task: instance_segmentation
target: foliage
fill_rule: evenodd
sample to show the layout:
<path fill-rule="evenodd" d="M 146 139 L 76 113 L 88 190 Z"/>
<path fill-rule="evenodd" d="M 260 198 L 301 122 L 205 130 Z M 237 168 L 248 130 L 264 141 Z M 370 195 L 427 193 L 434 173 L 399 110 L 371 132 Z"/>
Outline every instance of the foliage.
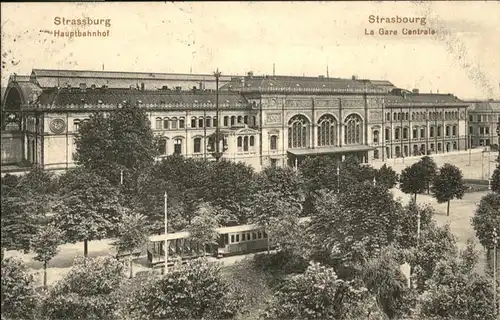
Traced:
<path fill-rule="evenodd" d="M 387 247 L 382 250 L 380 255 L 369 260 L 363 267 L 362 273 L 361 277 L 369 291 L 377 297 L 377 302 L 381 310 L 391 319 L 399 319 L 408 316 L 415 307 L 416 303 L 415 295 L 407 286 L 407 280 L 401 271 L 400 266 L 402 261 L 399 261 L 398 252 L 392 247 Z"/>
<path fill-rule="evenodd" d="M 139 107 L 135 102 L 127 101 L 122 107 L 106 116 L 102 113 L 95 113 L 91 115 L 88 123 L 81 125 L 76 140 L 76 152 L 75 159 L 76 163 L 88 169 L 97 170 L 99 174 L 109 179 L 115 185 L 120 184 L 120 171 L 124 169 L 126 176 L 134 176 L 135 172 L 141 168 L 152 164 L 158 152 L 157 141 L 153 134 L 148 116 L 144 109 Z"/>
<path fill-rule="evenodd" d="M 310 233 L 314 235 L 314 242 L 322 249 L 328 253 L 341 259 L 344 266 L 356 267 L 357 264 L 362 263 L 381 248 L 390 244 L 396 239 L 402 208 L 400 204 L 394 200 L 392 194 L 388 189 L 367 183 L 350 185 L 341 197 L 331 193 L 325 193 L 316 203 L 316 214 L 311 217 Z"/>
<path fill-rule="evenodd" d="M 292 168 L 286 167 L 267 167 L 255 175 L 256 192 L 267 193 L 273 192 L 274 195 L 281 200 L 288 203 L 299 203 L 302 197 L 301 186 L 301 181 L 299 176 Z"/>
<path fill-rule="evenodd" d="M 433 196 L 437 199 L 438 203 L 448 202 L 454 198 L 461 199 L 465 193 L 466 187 L 462 174 L 459 168 L 453 165 L 449 164 L 444 164 L 439 170 L 438 174 L 434 177 L 432 189 Z M 449 204 L 448 206 L 447 214 L 449 214 Z"/>
<path fill-rule="evenodd" d="M 420 216 L 420 229 L 421 233 L 430 228 L 434 227 L 434 222 L 432 218 L 435 214 L 435 209 L 429 205 L 417 205 L 413 199 L 402 209 L 401 213 L 401 217 L 397 239 L 398 244 L 403 248 L 408 249 L 417 246 L 417 237 L 418 229 L 417 225 L 419 214 Z"/>
<path fill-rule="evenodd" d="M 218 244 L 219 235 L 216 230 L 219 224 L 215 215 L 213 211 L 210 207 L 204 206 L 198 210 L 198 214 L 193 220 L 191 224 L 186 228 L 189 233 L 189 239 L 205 252 L 206 245 L 212 246 Z"/>
<path fill-rule="evenodd" d="M 6 258 L 1 260 L 1 313 L 2 319 L 33 319 L 33 311 L 35 307 L 37 298 L 34 285 L 34 280 L 32 275 L 28 274 L 27 270 L 20 260 L 13 258 Z"/>
<path fill-rule="evenodd" d="M 56 256 L 58 252 L 58 248 L 62 241 L 62 232 L 58 229 L 52 225 L 46 225 L 48 226 L 41 227 L 31 240 L 31 249 L 35 254 L 34 260 L 42 262 L 44 270 L 43 285 L 46 286 L 47 284 L 47 273 L 46 269 L 47 267 L 47 263 Z"/>
<path fill-rule="evenodd" d="M 65 231 L 64 235 L 65 241 L 73 243 L 81 241 L 89 241 L 102 239 L 115 233 L 122 214 L 122 208 L 119 202 L 120 193 L 104 178 L 94 173 L 83 168 L 78 168 L 67 171 L 64 175 L 65 187 L 61 192 L 61 200 L 55 206 L 55 213 L 54 222 L 60 229 Z"/>
<path fill-rule="evenodd" d="M 311 242 L 310 235 L 307 233 L 308 221 L 300 221 L 298 214 L 299 214 L 298 208 L 294 207 L 283 211 L 283 214 L 271 218 L 269 224 L 266 228 L 266 232 L 268 233 L 269 240 L 273 246 L 275 246 L 277 250 L 289 252 L 296 256 L 305 258 L 309 257 L 311 250 Z"/>
<path fill-rule="evenodd" d="M 352 156 L 347 156 L 344 161 L 341 162 L 340 165 L 341 185 L 345 185 L 351 183 L 357 183 L 368 182 L 372 183 L 372 182 L 378 171 L 369 165 L 360 163 L 360 162 L 356 157 Z"/>
<path fill-rule="evenodd" d="M 483 196 L 471 220 L 477 237 L 484 248 L 492 248 L 494 243 L 494 233 L 495 227 L 497 232 L 496 238 L 496 242 L 500 243 L 500 193 L 490 193 L 484 196 Z"/>
<path fill-rule="evenodd" d="M 391 167 L 384 163 L 382 167 L 376 172 L 376 183 L 379 185 L 384 187 L 388 189 L 395 187 L 399 179 L 398 175 Z"/>
<path fill-rule="evenodd" d="M 319 190 L 337 191 L 338 186 L 337 170 L 339 163 L 334 159 L 327 156 L 318 156 L 316 157 L 307 157 L 301 164 L 299 168 L 300 178 L 303 182 L 306 193 L 312 194 Z"/>
<path fill-rule="evenodd" d="M 435 162 L 431 157 L 427 156 L 423 156 L 419 162 L 423 166 L 422 177 L 427 187 L 428 192 L 429 191 L 433 182 L 434 179 L 437 174 L 438 170 L 437 164 Z"/>
<path fill-rule="evenodd" d="M 269 276 L 267 280 L 272 288 L 278 283 L 283 280 L 283 278 L 290 274 L 299 273 L 303 273 L 309 265 L 308 261 L 302 256 L 296 255 L 295 252 L 288 250 L 283 250 L 267 254 L 256 254 L 253 258 L 252 265 L 258 270 Z"/>
<path fill-rule="evenodd" d="M 426 178 L 427 171 L 426 167 L 420 162 L 417 162 L 408 167 L 404 168 L 401 173 L 400 180 L 399 182 L 401 191 L 405 193 L 414 195 L 416 200 L 417 195 L 427 190 L 427 176 Z"/>
<path fill-rule="evenodd" d="M 500 194 L 500 163 L 498 164 L 497 164 L 495 169 L 493 172 L 491 180 L 491 190 L 495 192 Z M 500 160 L 500 151 L 499 153 L 499 162 Z"/>
<path fill-rule="evenodd" d="M 452 258 L 444 259 L 437 264 L 436 269 L 429 282 L 429 292 L 424 297 L 422 304 L 422 315 L 437 319 L 476 320 L 495 320 L 495 306 L 493 296 L 493 290 L 488 279 L 473 272 L 474 266 L 477 262 L 478 253 L 474 251 L 470 242 L 461 259 Z"/>
<path fill-rule="evenodd" d="M 114 319 L 114 315 L 120 298 L 116 293 L 124 281 L 124 275 L 122 263 L 111 257 L 96 257 L 98 258 L 77 259 L 69 273 L 52 288 L 42 303 L 41 312 L 46 319 L 93 319 L 97 320 L 102 319 Z"/>
<path fill-rule="evenodd" d="M 135 250 L 140 249 L 145 246 L 148 241 L 149 227 L 146 217 L 140 214 L 125 210 L 118 225 L 117 231 L 118 237 L 117 241 L 114 243 L 116 247 L 118 252 L 126 252 L 133 253 Z"/>
<path fill-rule="evenodd" d="M 333 269 L 316 263 L 312 263 L 303 274 L 290 275 L 278 289 L 263 316 L 264 319 L 369 319 L 368 315 L 374 311 L 376 311 L 376 307 L 366 288 L 360 286 L 357 283 L 349 282 L 339 279 Z"/>
<path fill-rule="evenodd" d="M 419 246 L 415 249 L 410 262 L 414 270 L 415 274 L 414 274 L 417 287 L 420 290 L 426 290 L 426 281 L 430 279 L 434 273 L 437 265 L 443 259 L 456 255 L 457 249 L 455 238 L 448 225 L 441 227 L 437 227 L 434 222 L 426 228 L 422 230 Z"/>
<path fill-rule="evenodd" d="M 143 284 L 135 295 L 134 301 L 129 306 L 128 311 L 133 319 L 214 319 L 227 319 L 233 317 L 237 312 L 242 298 L 236 289 L 222 276 L 220 264 L 210 263 L 204 259 L 197 259 L 189 262 L 185 265 L 172 268 L 167 275 L 157 278 L 153 278 Z"/>

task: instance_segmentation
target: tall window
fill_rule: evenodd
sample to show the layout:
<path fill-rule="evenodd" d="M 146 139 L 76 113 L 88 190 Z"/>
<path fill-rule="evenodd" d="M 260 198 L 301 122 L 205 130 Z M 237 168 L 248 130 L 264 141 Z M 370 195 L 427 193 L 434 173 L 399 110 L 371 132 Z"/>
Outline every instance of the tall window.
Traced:
<path fill-rule="evenodd" d="M 434 136 L 434 128 L 432 125 L 430 128 L 430 137 L 433 138 Z"/>
<path fill-rule="evenodd" d="M 396 128 L 395 131 L 395 140 L 399 140 L 400 138 L 400 128 Z"/>
<path fill-rule="evenodd" d="M 417 139 L 418 130 L 417 128 L 413 128 L 412 133 L 412 137 L 413 139 Z"/>
<path fill-rule="evenodd" d="M 450 128 L 451 127 L 447 126 L 445 128 L 445 136 L 449 136 L 450 134 Z"/>
<path fill-rule="evenodd" d="M 237 123 L 239 124 L 243 123 L 243 117 L 242 116 L 238 116 L 238 122 Z"/>
<path fill-rule="evenodd" d="M 175 139 L 174 142 L 174 154 L 181 154 L 182 152 L 182 140 L 180 139 Z"/>
<path fill-rule="evenodd" d="M 391 135 L 390 131 L 391 132 L 390 128 L 386 128 L 385 131 L 385 141 L 389 141 L 391 136 Z"/>
<path fill-rule="evenodd" d="M 74 133 L 78 133 L 80 125 L 80 121 L 79 119 L 75 119 L 73 122 L 73 129 Z"/>
<path fill-rule="evenodd" d="M 318 146 L 331 146 L 336 145 L 336 140 L 337 122 L 332 115 L 323 115 L 318 122 Z"/>
<path fill-rule="evenodd" d="M 194 147 L 194 153 L 200 153 L 201 151 L 201 138 L 197 137 L 198 138 L 194 138 L 193 149 Z"/>
<path fill-rule="evenodd" d="M 270 149 L 272 150 L 276 150 L 277 148 L 277 136 L 274 135 L 270 137 Z"/>
<path fill-rule="evenodd" d="M 236 122 L 236 117 L 235 116 L 231 116 L 231 126 L 234 126 Z"/>
<path fill-rule="evenodd" d="M 164 129 L 168 129 L 169 127 L 169 118 L 164 118 L 163 121 L 163 127 Z"/>
<path fill-rule="evenodd" d="M 159 154 L 162 155 L 166 155 L 167 151 L 167 140 L 165 139 L 161 139 L 159 142 Z"/>
<path fill-rule="evenodd" d="M 248 116 L 244 116 L 243 120 L 244 124 L 248 124 Z"/>
<path fill-rule="evenodd" d="M 155 124 L 156 129 L 161 129 L 162 127 L 162 119 L 158 117 L 156 119 L 156 126 Z"/>
<path fill-rule="evenodd" d="M 209 117 L 205 119 L 205 125 L 207 128 L 211 127 L 212 122 L 210 117 Z"/>
<path fill-rule="evenodd" d="M 378 144 L 379 142 L 379 132 L 378 130 L 374 130 L 373 133 L 373 142 L 374 144 Z"/>
<path fill-rule="evenodd" d="M 425 138 L 426 136 L 425 132 L 425 128 L 421 128 L 420 131 L 420 138 Z"/>
<path fill-rule="evenodd" d="M 457 126 L 454 125 L 452 128 L 452 136 L 456 136 L 457 134 Z"/>
<path fill-rule="evenodd" d="M 204 120 L 203 118 L 199 118 L 198 121 L 198 126 L 199 128 L 203 128 L 204 126 Z"/>
<path fill-rule="evenodd" d="M 177 129 L 178 121 L 177 123 L 177 118 L 172 118 L 171 123 L 171 129 Z"/>
<path fill-rule="evenodd" d="M 197 117 L 192 117 L 191 122 L 191 128 L 196 128 L 196 123 L 197 125 L 196 118 Z"/>
<path fill-rule="evenodd" d="M 213 120 L 213 127 L 217 127 L 218 125 L 217 117 L 215 117 L 211 120 Z"/>
<path fill-rule="evenodd" d="M 344 140 L 345 144 L 358 144 L 362 143 L 362 122 L 361 117 L 355 114 L 350 114 L 346 119 L 344 127 L 345 129 L 345 133 Z"/>
<path fill-rule="evenodd" d="M 248 136 L 245 136 L 243 140 L 243 151 L 248 151 L 249 149 L 249 141 Z"/>
<path fill-rule="evenodd" d="M 255 138 L 254 136 L 250 136 L 250 141 L 249 139 L 250 147 L 253 147 L 255 144 Z"/>
<path fill-rule="evenodd" d="M 251 117 L 253 118 L 253 125 L 256 126 L 257 126 L 257 117 L 255 116 Z"/>
<path fill-rule="evenodd" d="M 180 118 L 179 121 L 179 128 L 185 128 L 185 120 L 184 118 Z"/>
<path fill-rule="evenodd" d="M 292 117 L 288 123 L 288 148 L 304 148 L 308 146 L 308 130 L 309 122 L 304 116 L 300 115 L 296 115 Z"/>
<path fill-rule="evenodd" d="M 226 128 L 229 124 L 229 118 L 228 116 L 224 116 L 223 120 L 223 124 Z"/>
<path fill-rule="evenodd" d="M 437 137 L 440 137 L 441 136 L 442 128 L 443 127 L 439 126 L 437 128 Z"/>
<path fill-rule="evenodd" d="M 408 128 L 403 128 L 403 139 L 408 139 Z"/>

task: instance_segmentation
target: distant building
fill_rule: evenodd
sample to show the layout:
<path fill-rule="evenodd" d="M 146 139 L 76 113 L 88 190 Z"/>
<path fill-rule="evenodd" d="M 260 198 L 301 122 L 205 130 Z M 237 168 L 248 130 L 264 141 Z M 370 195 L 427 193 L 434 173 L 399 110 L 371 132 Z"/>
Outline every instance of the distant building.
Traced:
<path fill-rule="evenodd" d="M 225 136 L 225 158 L 250 164 L 258 170 L 264 166 L 297 166 L 306 156 L 327 155 L 340 159 L 353 154 L 364 162 L 417 155 L 452 152 L 467 149 L 468 103 L 450 94 L 426 94 L 400 89 L 385 80 L 346 79 L 318 77 L 272 76 L 255 76 L 250 72 L 244 76 L 221 76 L 219 84 L 219 119 L 216 118 L 215 76 L 210 75 L 51 70 L 34 69 L 29 77 L 14 75 L 10 78 L 3 102 L 2 123 L 2 164 L 39 163 L 47 169 L 60 170 L 73 166 L 74 141 L 81 123 L 87 120 L 92 112 L 111 112 L 129 102 L 137 103 L 148 112 L 154 134 L 162 136 L 161 156 L 177 153 L 189 157 L 212 159 L 207 140 L 218 124 Z"/>
<path fill-rule="evenodd" d="M 470 104 L 468 124 L 469 129 L 468 133 L 470 138 L 469 144 L 471 148 L 489 146 L 499 147 L 499 139 L 497 131 L 500 120 L 500 100 L 489 100 L 487 101 L 471 101 Z"/>

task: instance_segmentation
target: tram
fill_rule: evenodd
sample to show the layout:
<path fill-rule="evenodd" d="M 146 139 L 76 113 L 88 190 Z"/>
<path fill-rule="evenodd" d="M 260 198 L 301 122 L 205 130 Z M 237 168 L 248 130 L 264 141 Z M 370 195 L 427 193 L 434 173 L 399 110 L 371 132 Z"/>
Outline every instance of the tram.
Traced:
<path fill-rule="evenodd" d="M 147 257 L 149 265 L 153 267 L 160 265 L 164 265 L 165 259 L 164 245 L 166 240 L 168 244 L 168 265 L 172 265 L 176 261 L 184 261 L 202 256 L 203 254 L 221 258 L 226 256 L 256 252 L 267 250 L 269 238 L 267 234 L 262 227 L 252 224 L 216 228 L 216 231 L 219 235 L 218 245 L 208 245 L 204 248 L 200 248 L 199 246 L 189 239 L 189 233 L 186 231 L 150 236 L 147 248 Z M 302 223 L 310 219 L 306 217 L 298 219 Z"/>

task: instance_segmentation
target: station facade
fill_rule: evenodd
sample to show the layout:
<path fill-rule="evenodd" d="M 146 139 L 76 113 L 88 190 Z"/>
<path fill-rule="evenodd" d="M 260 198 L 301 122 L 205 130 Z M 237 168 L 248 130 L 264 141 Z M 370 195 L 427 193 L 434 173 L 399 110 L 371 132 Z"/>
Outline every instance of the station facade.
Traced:
<path fill-rule="evenodd" d="M 266 166 L 298 166 L 307 156 L 326 155 L 340 159 L 353 154 L 364 162 L 391 158 L 462 151 L 469 147 L 469 103 L 461 100 L 451 94 L 424 94 L 397 88 L 388 81 L 318 77 L 272 76 L 254 76 L 251 72 L 244 76 L 220 76 L 218 91 L 214 75 L 196 75 L 53 70 L 34 69 L 30 76 L 11 75 L 2 104 L 2 165 L 27 165 L 37 163 L 50 170 L 64 170 L 74 165 L 75 140 L 80 125 L 87 120 L 93 112 L 112 112 L 129 102 L 136 103 L 147 111 L 154 133 L 161 136 L 160 157 L 176 153 L 200 159 L 213 159 L 207 140 L 218 125 L 225 138 L 224 158 L 247 163 L 258 170 Z"/>

